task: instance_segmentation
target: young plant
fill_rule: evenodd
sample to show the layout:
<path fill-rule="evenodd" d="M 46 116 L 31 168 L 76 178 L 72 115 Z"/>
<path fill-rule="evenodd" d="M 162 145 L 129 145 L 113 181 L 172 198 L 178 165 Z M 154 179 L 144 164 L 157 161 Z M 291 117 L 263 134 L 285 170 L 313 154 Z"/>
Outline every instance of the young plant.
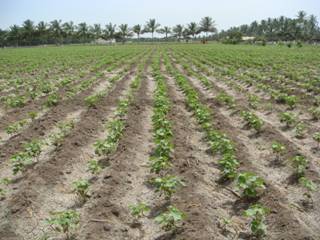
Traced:
<path fill-rule="evenodd" d="M 301 155 L 297 155 L 292 158 L 292 165 L 295 169 L 296 173 L 299 178 L 303 176 L 304 176 L 306 168 L 307 168 L 308 164 L 309 161 L 303 156 Z"/>
<path fill-rule="evenodd" d="M 307 127 L 303 122 L 298 123 L 295 127 L 294 132 L 295 130 L 295 137 L 298 138 L 303 138 L 305 134 Z"/>
<path fill-rule="evenodd" d="M 281 123 L 285 123 L 287 128 L 289 128 L 296 123 L 297 120 L 295 115 L 293 113 L 289 112 L 285 112 L 281 113 L 279 117 L 280 117 L 280 121 Z"/>
<path fill-rule="evenodd" d="M 73 191 L 79 196 L 83 203 L 84 202 L 89 198 L 88 192 L 90 183 L 89 185 L 89 181 L 80 179 L 74 182 L 73 183 Z"/>
<path fill-rule="evenodd" d="M 53 145 L 57 146 L 61 146 L 62 145 L 65 138 L 71 131 L 74 127 L 75 126 L 74 121 L 70 121 L 68 122 L 63 122 L 58 124 L 58 132 L 51 135 L 50 134 L 50 138 L 51 140 Z"/>
<path fill-rule="evenodd" d="M 284 154 L 286 150 L 286 147 L 282 144 L 277 142 L 273 142 L 272 145 L 272 150 L 273 152 L 276 156 L 276 161 L 280 161 L 283 159 L 281 159 Z"/>
<path fill-rule="evenodd" d="M 119 140 L 125 127 L 125 123 L 124 121 L 119 119 L 116 119 L 110 122 L 109 123 L 107 127 L 108 133 L 107 139 L 99 140 L 94 144 L 95 149 L 95 153 L 100 156 L 105 155 L 107 155 L 113 152 L 117 149 L 118 143 Z"/>
<path fill-rule="evenodd" d="M 75 228 L 76 228 L 80 221 L 80 214 L 73 210 L 67 210 L 69 211 L 56 212 L 52 212 L 50 213 L 51 217 L 47 220 L 47 223 L 56 231 L 62 233 L 66 235 L 66 239 L 69 240 L 71 239 L 71 230 Z"/>
<path fill-rule="evenodd" d="M 314 182 L 311 180 L 305 177 L 300 177 L 299 180 L 299 182 L 307 191 L 303 194 L 305 198 L 304 202 L 308 205 L 310 202 L 312 206 L 313 204 L 312 191 L 313 193 L 316 189 L 317 188 Z"/>
<path fill-rule="evenodd" d="M 152 173 L 156 173 L 159 174 L 160 172 L 165 170 L 169 168 L 171 165 L 170 159 L 168 157 L 161 155 L 163 156 L 156 157 L 158 156 L 153 156 L 149 158 L 150 162 L 149 167 L 150 165 L 150 170 Z"/>
<path fill-rule="evenodd" d="M 56 106 L 58 104 L 59 100 L 59 96 L 55 93 L 53 94 L 48 96 L 47 101 L 45 103 L 46 106 L 49 107 Z"/>
<path fill-rule="evenodd" d="M 97 174 L 101 172 L 102 168 L 99 163 L 98 161 L 93 159 L 93 160 L 88 161 L 87 167 L 87 171 L 88 171 L 92 174 Z"/>
<path fill-rule="evenodd" d="M 315 134 L 314 132 L 313 138 L 318 144 L 317 149 L 320 150 L 320 132 L 316 132 Z"/>
<path fill-rule="evenodd" d="M 249 94 L 248 98 L 249 106 L 254 109 L 257 109 L 260 102 L 260 101 L 259 97 L 255 95 Z"/>
<path fill-rule="evenodd" d="M 175 207 L 173 206 L 169 206 L 167 211 L 157 216 L 155 219 L 156 222 L 161 225 L 164 230 L 168 231 L 173 230 L 175 231 L 177 228 L 178 223 L 184 220 L 186 216 L 185 215 L 184 213 Z"/>
<path fill-rule="evenodd" d="M 290 109 L 294 109 L 296 105 L 297 101 L 298 100 L 296 96 L 292 95 L 290 96 L 286 96 L 285 99 L 284 98 L 286 104 L 288 105 Z"/>
<path fill-rule="evenodd" d="M 98 94 L 93 95 L 86 97 L 84 101 L 85 101 L 85 104 L 89 107 L 96 107 L 97 104 L 103 96 L 103 95 L 98 93 Z"/>
<path fill-rule="evenodd" d="M 319 120 L 320 118 L 320 107 L 313 107 L 309 109 L 310 113 L 312 117 L 312 120 Z"/>
<path fill-rule="evenodd" d="M 1 185 L 5 185 L 6 186 L 10 184 L 11 183 L 11 179 L 7 178 L 2 178 L 4 179 L 0 179 L 0 199 L 5 196 L 6 192 L 6 190 L 1 187 Z"/>
<path fill-rule="evenodd" d="M 231 108 L 233 108 L 235 105 L 235 101 L 233 97 L 223 92 L 217 95 L 216 99 L 220 104 L 224 104 Z"/>
<path fill-rule="evenodd" d="M 185 186 L 184 182 L 177 177 L 173 176 L 166 176 L 164 177 L 158 177 L 152 180 L 152 184 L 156 187 L 156 192 L 160 192 L 160 195 L 164 194 L 166 197 L 166 198 L 170 199 L 173 193 L 175 193 L 179 187 Z"/>
<path fill-rule="evenodd" d="M 246 111 L 243 111 L 241 114 L 243 118 L 246 122 L 247 124 L 250 128 L 254 128 L 257 132 L 260 132 L 263 126 L 264 122 L 260 119 L 254 114 L 250 112 Z"/>
<path fill-rule="evenodd" d="M 256 237 L 260 238 L 266 235 L 267 231 L 267 227 L 265 223 L 264 223 L 266 215 L 269 213 L 269 209 L 265 207 L 260 204 L 255 204 L 251 206 L 250 207 L 250 208 L 245 211 L 244 214 L 247 217 L 251 218 L 250 227 L 252 234 Z"/>
<path fill-rule="evenodd" d="M 221 159 L 219 161 L 219 165 L 221 169 L 223 177 L 229 179 L 234 179 L 237 175 L 237 169 L 239 165 L 239 163 L 233 153 L 231 152 L 232 153 L 227 153 L 223 155 Z"/>
<path fill-rule="evenodd" d="M 33 111 L 31 112 L 29 112 L 28 115 L 31 119 L 32 121 L 35 120 L 35 119 L 38 115 L 38 113 Z"/>
<path fill-rule="evenodd" d="M 42 150 L 41 148 L 43 143 L 39 140 L 32 140 L 31 142 L 24 144 L 24 150 L 27 155 L 32 158 L 34 157 L 38 157 L 40 154 Z"/>
<path fill-rule="evenodd" d="M 228 232 L 228 227 L 231 226 L 232 226 L 232 220 L 231 218 L 221 217 L 219 220 L 219 226 L 224 232 Z"/>
<path fill-rule="evenodd" d="M 26 119 L 22 120 L 21 120 L 14 123 L 6 127 L 5 130 L 7 134 L 15 134 L 19 132 L 28 122 L 28 120 Z"/>
<path fill-rule="evenodd" d="M 28 165 L 32 164 L 32 159 L 29 154 L 28 154 L 25 152 L 19 152 L 11 157 L 10 159 L 12 166 L 13 175 L 15 175 L 19 173 L 19 172 L 23 172 L 27 166 Z"/>
<path fill-rule="evenodd" d="M 239 173 L 237 180 L 237 188 L 242 190 L 242 192 L 243 196 L 249 198 L 253 198 L 257 197 L 259 189 L 260 190 L 264 190 L 265 188 L 265 184 L 264 180 L 260 177 L 252 173 L 249 172 Z"/>
<path fill-rule="evenodd" d="M 131 212 L 131 215 L 137 219 L 142 217 L 146 215 L 150 210 L 150 207 L 145 204 L 146 203 L 140 202 L 138 204 L 134 205 L 129 205 L 129 208 Z"/>

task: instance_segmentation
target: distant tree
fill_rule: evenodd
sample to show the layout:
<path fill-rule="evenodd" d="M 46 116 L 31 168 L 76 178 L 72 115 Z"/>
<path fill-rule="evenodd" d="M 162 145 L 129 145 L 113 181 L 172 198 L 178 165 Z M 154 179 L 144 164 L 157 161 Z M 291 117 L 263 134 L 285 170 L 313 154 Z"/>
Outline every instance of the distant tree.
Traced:
<path fill-rule="evenodd" d="M 192 36 L 192 38 L 196 38 L 194 37 L 199 33 L 199 29 L 197 23 L 193 22 L 192 22 L 188 24 L 187 27 L 187 34 Z"/>
<path fill-rule="evenodd" d="M 132 36 L 132 33 L 128 26 L 128 24 L 123 24 L 119 25 L 119 35 L 123 43 L 125 42 L 128 37 Z"/>
<path fill-rule="evenodd" d="M 62 24 L 62 30 L 64 38 L 66 43 L 70 43 L 73 42 L 73 41 L 75 37 L 75 31 L 76 27 L 72 21 L 68 22 L 66 22 Z"/>
<path fill-rule="evenodd" d="M 36 29 L 36 37 L 39 45 L 40 44 L 46 44 L 48 40 L 48 32 L 47 25 L 44 21 L 41 21 L 37 24 Z"/>
<path fill-rule="evenodd" d="M 317 17 L 314 15 L 310 15 L 308 21 L 307 20 L 307 25 L 308 39 L 311 40 L 316 37 L 317 33 L 318 32 L 319 32 Z"/>
<path fill-rule="evenodd" d="M 4 30 L 0 29 L 0 47 L 1 47 L 3 48 L 6 44 L 8 32 Z"/>
<path fill-rule="evenodd" d="M 215 23 L 212 18 L 207 16 L 207 17 L 202 18 L 200 22 L 200 30 L 201 32 L 205 32 L 206 36 L 206 38 L 208 37 L 208 33 L 210 32 L 212 33 L 217 31 L 216 26 L 215 28 Z"/>
<path fill-rule="evenodd" d="M 102 33 L 101 25 L 99 24 L 95 24 L 91 27 L 90 28 L 90 33 L 93 35 L 94 39 L 99 39 L 101 37 Z"/>
<path fill-rule="evenodd" d="M 138 25 L 133 26 L 133 32 L 137 35 L 138 39 L 140 39 L 140 35 L 143 34 L 143 30 L 141 25 L 140 24 L 136 24 Z"/>
<path fill-rule="evenodd" d="M 114 39 L 116 34 L 116 25 L 111 24 L 113 23 L 108 23 L 110 24 L 107 24 L 105 29 L 104 32 L 104 38 L 107 39 Z"/>
<path fill-rule="evenodd" d="M 174 35 L 178 40 L 179 42 L 183 36 L 183 33 L 184 29 L 183 25 L 179 24 L 177 24 L 174 28 L 173 26 L 173 31 Z"/>
<path fill-rule="evenodd" d="M 165 34 L 165 39 L 169 38 L 168 37 L 168 34 L 172 33 L 171 32 L 171 28 L 167 26 L 164 26 L 164 27 L 158 30 L 157 32 L 161 34 Z"/>
<path fill-rule="evenodd" d="M 21 30 L 19 26 L 17 25 L 12 25 L 14 26 L 10 26 L 10 29 L 8 35 L 8 40 L 11 45 L 15 46 L 19 46 L 20 44 L 20 40 L 22 35 L 21 34 Z"/>
<path fill-rule="evenodd" d="M 154 33 L 160 26 L 161 25 L 157 23 L 155 19 L 149 19 L 146 24 L 145 27 L 144 32 L 149 33 L 153 34 L 152 35 L 152 40 L 154 37 Z"/>
<path fill-rule="evenodd" d="M 319 36 L 319 28 L 317 18 L 313 15 L 308 16 L 305 11 L 299 11 L 296 18 L 288 18 L 281 16 L 278 18 L 270 18 L 261 20 L 259 24 L 256 20 L 249 25 L 242 25 L 239 27 L 233 27 L 228 30 L 221 33 L 218 35 L 222 38 L 226 37 L 228 33 L 238 31 L 245 35 L 257 37 L 255 38 L 260 39 L 264 39 L 270 41 L 291 41 L 295 40 L 304 41 L 309 41 L 313 39 L 317 39 L 317 36 Z"/>
<path fill-rule="evenodd" d="M 89 30 L 88 25 L 84 22 L 80 23 L 79 23 L 77 27 L 77 33 L 79 37 L 81 42 L 83 43 L 87 42 L 89 35 Z"/>
<path fill-rule="evenodd" d="M 31 20 L 27 19 L 29 20 L 24 21 L 21 30 L 21 36 L 25 45 L 31 45 L 35 37 L 35 29 L 34 24 Z"/>
<path fill-rule="evenodd" d="M 241 42 L 242 40 L 242 38 L 243 34 L 241 32 L 237 31 L 232 31 L 234 32 L 230 32 L 228 35 L 227 43 L 236 44 Z"/>
<path fill-rule="evenodd" d="M 63 33 L 61 25 L 61 20 L 54 20 L 50 22 L 50 32 L 54 40 L 54 43 L 57 44 L 61 44 L 62 42 Z"/>

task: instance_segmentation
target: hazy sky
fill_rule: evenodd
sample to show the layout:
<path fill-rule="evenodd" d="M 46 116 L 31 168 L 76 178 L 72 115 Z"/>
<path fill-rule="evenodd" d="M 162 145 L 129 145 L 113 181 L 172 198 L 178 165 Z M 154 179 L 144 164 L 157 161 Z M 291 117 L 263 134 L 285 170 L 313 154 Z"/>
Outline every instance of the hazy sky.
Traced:
<path fill-rule="evenodd" d="M 163 25 L 171 26 L 178 23 L 185 24 L 194 21 L 198 22 L 203 16 L 210 16 L 215 20 L 219 30 L 246 23 L 250 23 L 254 20 L 260 20 L 269 17 L 277 17 L 281 15 L 292 17 L 300 10 L 304 10 L 309 14 L 315 14 L 320 20 L 320 0 L 158 0 L 154 1 L 150 0 L 53 0 L 0 0 L 0 28 L 7 28 L 11 25 L 16 24 L 21 24 L 25 19 L 30 19 L 36 22 L 43 20 L 48 22 L 54 19 L 60 19 L 63 21 L 73 21 L 77 23 L 84 21 L 90 24 L 97 23 L 104 25 L 109 22 L 117 24 L 127 23 L 131 26 L 138 23 L 143 24 L 150 18 L 156 18 Z"/>

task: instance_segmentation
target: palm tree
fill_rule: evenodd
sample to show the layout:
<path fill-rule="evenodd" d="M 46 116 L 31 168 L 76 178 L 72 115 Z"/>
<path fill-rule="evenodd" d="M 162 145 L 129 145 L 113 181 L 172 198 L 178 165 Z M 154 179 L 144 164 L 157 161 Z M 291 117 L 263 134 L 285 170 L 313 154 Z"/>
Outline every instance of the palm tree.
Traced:
<path fill-rule="evenodd" d="M 305 11 L 299 11 L 297 15 L 297 18 L 299 22 L 303 22 L 305 19 L 307 15 Z"/>
<path fill-rule="evenodd" d="M 317 17 L 314 15 L 310 15 L 309 18 L 308 22 L 307 22 L 309 37 L 311 39 L 316 36 L 318 25 Z"/>
<path fill-rule="evenodd" d="M 111 39 L 115 38 L 116 29 L 116 25 L 114 25 L 111 23 L 110 23 L 106 25 L 106 29 L 104 31 L 104 35 L 105 39 Z"/>
<path fill-rule="evenodd" d="M 193 39 L 194 37 L 195 39 L 195 34 L 196 36 L 199 32 L 198 26 L 197 23 L 193 22 L 192 21 L 189 25 L 188 23 L 187 30 L 188 35 L 191 35 Z"/>
<path fill-rule="evenodd" d="M 120 25 L 119 26 L 119 35 L 122 40 L 123 44 L 125 42 L 126 38 L 130 37 L 131 35 L 132 37 L 132 33 L 128 26 L 128 24 L 122 24 Z"/>
<path fill-rule="evenodd" d="M 76 28 L 73 22 L 71 21 L 69 22 L 67 22 L 62 25 L 62 28 L 64 36 L 66 40 L 64 40 L 68 43 L 72 42 L 74 38 L 75 32 L 75 28 Z"/>
<path fill-rule="evenodd" d="M 47 42 L 47 36 L 48 38 L 47 34 L 48 32 L 47 25 L 44 21 L 40 21 L 37 25 L 36 27 L 36 31 L 39 43 L 42 44 L 48 43 Z"/>
<path fill-rule="evenodd" d="M 174 27 L 173 28 L 173 33 L 174 31 L 176 38 L 177 36 L 178 41 L 180 41 L 181 37 L 182 39 L 184 29 L 183 25 L 179 24 Z"/>
<path fill-rule="evenodd" d="M 212 32 L 212 33 L 217 31 L 216 26 L 215 28 L 215 23 L 212 18 L 207 16 L 207 17 L 202 18 L 200 22 L 200 30 L 201 32 L 205 32 L 206 34 L 206 38 L 207 40 L 208 32 Z"/>
<path fill-rule="evenodd" d="M 91 32 L 95 39 L 99 39 L 101 36 L 102 32 L 101 25 L 99 24 L 94 24 L 93 27 L 90 28 L 90 32 Z"/>
<path fill-rule="evenodd" d="M 10 26 L 10 30 L 8 34 L 8 38 L 9 42 L 13 43 L 14 46 L 19 46 L 21 37 L 21 30 L 19 26 L 17 25 L 12 25 L 14 26 Z"/>
<path fill-rule="evenodd" d="M 88 37 L 88 30 L 89 32 L 88 25 L 84 22 L 80 23 L 79 22 L 77 29 L 78 29 L 77 33 L 80 38 L 80 39 L 82 42 L 83 43 L 87 41 Z"/>
<path fill-rule="evenodd" d="M 22 27 L 22 38 L 24 42 L 28 45 L 31 45 L 32 41 L 33 41 L 35 29 L 34 28 L 34 24 L 31 20 L 27 19 L 29 20 L 24 21 Z"/>
<path fill-rule="evenodd" d="M 136 24 L 138 25 L 133 26 L 133 31 L 137 36 L 139 41 L 140 38 L 140 35 L 143 34 L 142 26 L 140 24 Z"/>
<path fill-rule="evenodd" d="M 154 19 L 148 19 L 150 20 L 146 22 L 148 23 L 146 23 L 144 32 L 148 32 L 152 34 L 152 40 L 154 36 L 154 32 L 160 27 L 160 24 L 156 23 L 156 20 Z"/>
<path fill-rule="evenodd" d="M 2 47 L 2 48 L 6 45 L 7 37 L 8 32 L 5 30 L 0 29 L 0 47 Z"/>
<path fill-rule="evenodd" d="M 164 26 L 164 27 L 158 30 L 157 32 L 161 34 L 165 34 L 165 39 L 169 38 L 168 37 L 168 34 L 172 33 L 171 32 L 171 28 L 167 26 Z"/>
<path fill-rule="evenodd" d="M 50 30 L 52 35 L 54 39 L 55 44 L 60 44 L 62 40 L 62 36 L 63 32 L 61 26 L 61 20 L 57 21 L 59 20 L 54 20 L 50 22 Z"/>

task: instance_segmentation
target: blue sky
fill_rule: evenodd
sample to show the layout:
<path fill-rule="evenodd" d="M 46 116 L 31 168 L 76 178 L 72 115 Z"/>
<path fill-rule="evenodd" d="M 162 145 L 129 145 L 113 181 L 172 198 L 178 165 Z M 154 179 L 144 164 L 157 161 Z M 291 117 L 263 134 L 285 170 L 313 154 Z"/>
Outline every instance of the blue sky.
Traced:
<path fill-rule="evenodd" d="M 90 1 L 81 0 L 0 0 L 0 28 L 7 28 L 11 25 L 16 24 L 21 24 L 25 19 L 30 19 L 36 22 L 43 20 L 48 22 L 54 19 L 60 19 L 63 21 L 73 21 L 77 23 L 84 21 L 90 24 L 97 23 L 104 25 L 109 22 L 117 24 L 127 23 L 131 26 L 138 23 L 143 24 L 150 18 L 156 18 L 163 25 L 173 26 L 178 23 L 185 24 L 194 21 L 198 22 L 203 16 L 210 16 L 215 20 L 219 30 L 228 28 L 228 27 L 263 19 L 269 17 L 277 17 L 281 15 L 292 17 L 300 10 L 304 10 L 309 14 L 315 14 L 320 21 L 320 0 L 197 0 L 159 0 L 155 1 L 149 0 L 88 0 Z"/>

